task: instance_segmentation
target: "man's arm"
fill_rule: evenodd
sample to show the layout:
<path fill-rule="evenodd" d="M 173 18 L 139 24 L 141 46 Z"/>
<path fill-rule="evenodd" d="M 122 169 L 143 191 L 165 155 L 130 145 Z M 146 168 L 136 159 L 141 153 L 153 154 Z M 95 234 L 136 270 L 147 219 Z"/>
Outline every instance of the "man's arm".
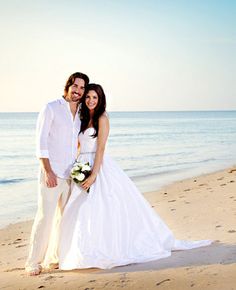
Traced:
<path fill-rule="evenodd" d="M 57 186 L 57 177 L 53 171 L 51 167 L 50 162 L 48 158 L 40 158 L 40 164 L 45 177 L 45 180 L 47 187 L 53 187 Z"/>
<path fill-rule="evenodd" d="M 46 105 L 42 111 L 40 112 L 37 123 L 36 136 L 36 147 L 37 145 L 36 154 L 37 156 L 40 160 L 40 165 L 44 174 L 45 178 L 46 185 L 49 187 L 55 187 L 57 184 L 57 177 L 53 171 L 51 167 L 49 159 L 48 144 L 48 137 L 50 132 L 51 126 L 53 119 L 53 112 L 49 105 Z"/>

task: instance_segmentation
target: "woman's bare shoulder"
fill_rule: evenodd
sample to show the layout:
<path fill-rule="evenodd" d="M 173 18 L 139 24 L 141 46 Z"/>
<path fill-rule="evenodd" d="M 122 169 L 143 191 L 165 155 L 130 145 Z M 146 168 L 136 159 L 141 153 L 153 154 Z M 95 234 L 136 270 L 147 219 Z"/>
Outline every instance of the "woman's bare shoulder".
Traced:
<path fill-rule="evenodd" d="M 106 111 L 99 117 L 99 121 L 100 120 L 104 121 L 102 122 L 109 121 L 109 116 L 107 112 Z"/>

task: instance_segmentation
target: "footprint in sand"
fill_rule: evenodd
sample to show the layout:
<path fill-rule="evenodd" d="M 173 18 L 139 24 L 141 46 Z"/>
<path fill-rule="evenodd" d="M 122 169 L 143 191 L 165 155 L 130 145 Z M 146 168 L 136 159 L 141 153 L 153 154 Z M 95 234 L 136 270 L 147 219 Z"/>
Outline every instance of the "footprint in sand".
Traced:
<path fill-rule="evenodd" d="M 167 201 L 170 202 L 175 202 L 177 200 L 169 200 L 171 201 Z"/>
<path fill-rule="evenodd" d="M 24 270 L 24 268 L 10 268 L 12 269 L 8 269 L 3 272 L 10 272 L 17 271 Z"/>
<path fill-rule="evenodd" d="M 229 230 L 228 233 L 236 233 L 236 230 Z"/>
<path fill-rule="evenodd" d="M 56 278 L 54 277 L 56 276 L 49 275 L 51 276 L 49 276 L 44 279 L 44 281 L 48 281 Z"/>
<path fill-rule="evenodd" d="M 21 242 L 23 240 L 20 238 L 16 239 L 12 244 L 16 244 Z"/>
<path fill-rule="evenodd" d="M 22 244 L 24 245 L 19 245 L 15 247 L 18 248 L 19 248 L 27 246 L 27 244 Z"/>
<path fill-rule="evenodd" d="M 219 178 L 216 180 L 223 180 L 225 178 L 223 177 Z"/>
<path fill-rule="evenodd" d="M 204 184 L 199 184 L 199 186 L 207 186 L 209 184 L 206 184 L 202 183 Z"/>
<path fill-rule="evenodd" d="M 166 279 L 161 281 L 157 283 L 156 282 L 156 286 L 158 286 L 166 282 L 170 281 L 170 279 Z"/>
<path fill-rule="evenodd" d="M 28 258 L 26 257 L 22 257 L 20 258 L 16 259 L 18 260 L 26 260 Z"/>
<path fill-rule="evenodd" d="M 184 190 L 186 193 L 186 191 L 190 191 L 191 189 L 190 190 L 189 188 Z"/>
<path fill-rule="evenodd" d="M 190 204 L 190 202 L 186 201 L 185 200 L 185 204 Z"/>
<path fill-rule="evenodd" d="M 175 211 L 177 209 L 173 208 L 172 207 L 171 211 Z"/>
<path fill-rule="evenodd" d="M 223 227 L 221 225 L 217 225 L 214 227 L 218 228 Z"/>
<path fill-rule="evenodd" d="M 219 186 L 226 186 L 226 184 L 222 184 Z"/>
<path fill-rule="evenodd" d="M 234 183 L 235 181 L 234 180 L 230 180 L 229 183 Z"/>

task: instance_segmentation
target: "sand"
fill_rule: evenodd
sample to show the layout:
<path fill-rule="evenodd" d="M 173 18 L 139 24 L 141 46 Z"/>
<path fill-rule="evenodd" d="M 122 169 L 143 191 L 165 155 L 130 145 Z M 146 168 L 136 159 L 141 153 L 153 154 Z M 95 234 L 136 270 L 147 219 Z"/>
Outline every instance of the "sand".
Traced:
<path fill-rule="evenodd" d="M 17 223 L 0 230 L 0 289 L 82 289 L 86 290 L 99 289 L 172 289 L 177 290 L 194 289 L 225 290 L 236 289 L 236 171 L 226 170 L 181 181 L 165 187 L 158 191 L 146 193 L 145 196 L 152 206 L 165 221 L 178 239 L 211 239 L 216 241 L 210 246 L 192 250 L 173 252 L 171 257 L 157 261 L 114 268 L 110 270 L 93 269 L 70 271 L 51 270 L 42 272 L 38 277 L 28 277 L 24 271 L 24 265 L 27 254 L 32 221 Z"/>

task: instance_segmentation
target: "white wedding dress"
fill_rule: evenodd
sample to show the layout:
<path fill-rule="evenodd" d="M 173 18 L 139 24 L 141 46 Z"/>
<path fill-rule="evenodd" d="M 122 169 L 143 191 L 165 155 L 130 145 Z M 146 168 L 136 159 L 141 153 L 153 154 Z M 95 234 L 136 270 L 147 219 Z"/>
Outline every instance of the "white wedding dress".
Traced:
<path fill-rule="evenodd" d="M 184 241 L 176 240 L 171 231 L 156 213 L 138 190 L 134 184 L 119 166 L 105 153 L 104 158 L 95 182 L 91 187 L 89 193 L 85 192 L 82 188 L 75 184 L 72 185 L 72 193 L 64 211 L 61 223 L 58 252 L 59 256 L 59 267 L 64 270 L 97 267 L 96 268 L 107 269 L 118 266 L 155 260 L 170 256 L 172 250 L 184 250 L 208 245 L 212 242 L 208 240 L 196 241 Z M 94 128 L 88 128 L 84 133 L 80 133 L 79 137 L 81 153 L 77 159 L 83 162 L 89 162 L 93 167 L 97 143 L 97 138 L 90 137 L 94 132 Z"/>

